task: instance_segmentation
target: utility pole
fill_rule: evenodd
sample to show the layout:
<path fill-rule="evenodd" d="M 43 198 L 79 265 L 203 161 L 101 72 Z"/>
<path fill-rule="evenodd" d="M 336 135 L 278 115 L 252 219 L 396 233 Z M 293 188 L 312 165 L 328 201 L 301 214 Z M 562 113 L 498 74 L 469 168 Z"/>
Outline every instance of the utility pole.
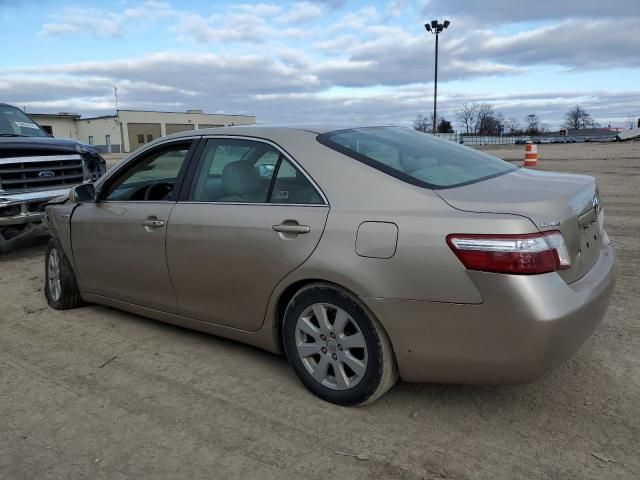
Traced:
<path fill-rule="evenodd" d="M 450 21 L 446 20 L 442 23 L 440 23 L 436 20 L 432 20 L 431 22 L 424 25 L 427 31 L 435 35 L 435 57 L 434 80 L 434 94 L 433 117 L 433 134 L 437 133 L 437 91 L 438 69 L 438 44 L 439 34 L 443 32 L 450 25 Z"/>

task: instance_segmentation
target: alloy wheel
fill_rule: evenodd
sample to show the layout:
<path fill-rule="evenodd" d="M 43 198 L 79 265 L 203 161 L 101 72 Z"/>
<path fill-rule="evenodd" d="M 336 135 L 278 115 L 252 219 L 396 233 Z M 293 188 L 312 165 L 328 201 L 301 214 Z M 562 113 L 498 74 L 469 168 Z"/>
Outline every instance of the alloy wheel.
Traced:
<path fill-rule="evenodd" d="M 60 264 L 60 260 L 59 255 L 57 249 L 53 248 L 49 253 L 48 272 L 48 281 L 49 293 L 53 301 L 59 300 L 61 295 Z"/>
<path fill-rule="evenodd" d="M 333 390 L 344 390 L 352 388 L 360 382 L 365 374 L 367 368 L 368 354 L 365 339 L 359 327 L 350 315 L 344 310 L 334 305 L 325 303 L 315 303 L 303 311 L 296 323 L 295 337 L 297 353 L 305 368 L 317 382 Z"/>

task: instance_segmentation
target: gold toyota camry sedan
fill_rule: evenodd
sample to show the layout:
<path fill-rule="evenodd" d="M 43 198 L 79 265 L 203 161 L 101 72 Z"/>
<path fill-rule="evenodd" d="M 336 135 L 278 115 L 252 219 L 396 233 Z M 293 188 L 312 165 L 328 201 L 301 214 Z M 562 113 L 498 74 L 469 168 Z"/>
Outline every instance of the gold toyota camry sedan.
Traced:
<path fill-rule="evenodd" d="M 46 256 L 45 294 L 51 308 L 66 309 L 97 303 L 284 353 L 303 385 L 321 398 L 342 405 L 364 404 L 381 396 L 397 381 L 502 384 L 533 380 L 574 353 L 602 320 L 614 287 L 616 271 L 615 253 L 603 227 L 604 214 L 594 177 L 525 170 L 478 151 L 404 128 L 385 126 L 342 128 L 249 126 L 190 131 L 165 137 L 140 148 L 94 184 L 79 185 L 47 207 L 46 221 L 53 234 Z"/>

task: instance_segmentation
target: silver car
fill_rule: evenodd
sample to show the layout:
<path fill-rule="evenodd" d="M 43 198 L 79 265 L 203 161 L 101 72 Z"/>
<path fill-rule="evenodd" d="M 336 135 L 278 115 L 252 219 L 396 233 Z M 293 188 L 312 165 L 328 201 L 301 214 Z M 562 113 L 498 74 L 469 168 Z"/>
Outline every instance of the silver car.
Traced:
<path fill-rule="evenodd" d="M 304 385 L 323 399 L 346 406 L 373 402 L 400 378 L 406 381 L 500 384 L 531 381 L 575 352 L 601 321 L 609 303 L 616 277 L 615 254 L 603 226 L 604 215 L 594 177 L 524 170 L 489 155 L 409 129 L 386 126 L 343 128 L 293 128 L 250 126 L 183 132 L 150 143 L 116 166 L 94 185 L 82 185 L 47 209 L 48 224 L 55 235 L 47 250 L 45 294 L 52 308 L 75 308 L 86 302 L 102 304 L 283 353 Z"/>

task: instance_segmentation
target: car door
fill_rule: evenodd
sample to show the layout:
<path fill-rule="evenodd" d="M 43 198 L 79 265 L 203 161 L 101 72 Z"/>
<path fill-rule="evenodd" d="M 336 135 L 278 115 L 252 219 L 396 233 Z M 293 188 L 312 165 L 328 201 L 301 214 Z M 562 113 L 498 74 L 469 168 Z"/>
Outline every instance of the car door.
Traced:
<path fill-rule="evenodd" d="M 172 287 L 167 268 L 165 247 L 167 222 L 175 205 L 188 160 L 193 150 L 193 140 L 185 140 L 167 144 L 145 151 L 107 179 L 100 187 L 97 202 L 80 204 L 73 214 L 71 222 L 72 248 L 83 291 L 125 302 L 173 313 L 177 311 L 175 294 Z"/>
<path fill-rule="evenodd" d="M 179 314 L 204 321 L 250 331 L 256 331 L 262 324 L 268 300 L 276 284 L 311 255 L 322 235 L 329 207 L 322 193 L 296 164 L 271 143 L 252 139 L 237 139 L 211 138 L 207 142 L 192 175 L 191 188 L 183 193 L 184 200 L 178 203 L 172 212 L 167 233 L 167 254 L 170 274 L 176 292 Z"/>

